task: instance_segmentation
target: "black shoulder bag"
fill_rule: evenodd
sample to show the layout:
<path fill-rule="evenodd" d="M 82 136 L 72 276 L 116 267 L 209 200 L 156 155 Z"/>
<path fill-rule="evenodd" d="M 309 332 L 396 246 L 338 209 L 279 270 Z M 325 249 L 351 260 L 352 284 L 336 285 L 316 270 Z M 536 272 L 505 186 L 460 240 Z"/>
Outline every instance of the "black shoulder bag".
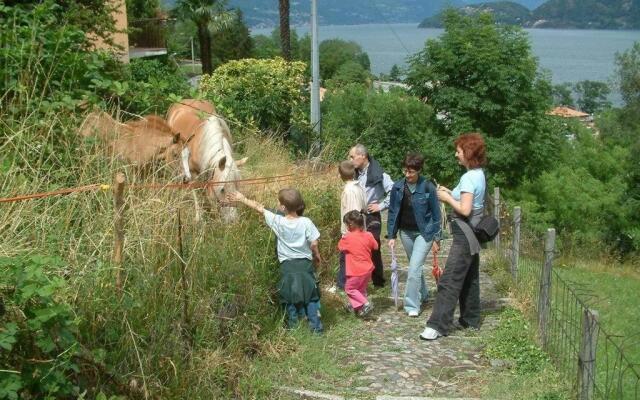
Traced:
<path fill-rule="evenodd" d="M 492 215 L 484 215 L 476 225 L 472 227 L 476 237 L 481 244 L 486 243 L 491 241 L 498 235 L 499 231 L 499 221 Z M 487 200 L 486 189 L 487 187 L 485 179 L 485 205 Z"/>

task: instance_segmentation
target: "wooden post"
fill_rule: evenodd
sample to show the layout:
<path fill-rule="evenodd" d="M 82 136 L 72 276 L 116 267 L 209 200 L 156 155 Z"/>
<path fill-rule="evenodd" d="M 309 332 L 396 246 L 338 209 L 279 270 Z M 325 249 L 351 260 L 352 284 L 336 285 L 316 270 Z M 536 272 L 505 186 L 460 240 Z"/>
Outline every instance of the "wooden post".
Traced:
<path fill-rule="evenodd" d="M 548 332 L 547 325 L 549 321 L 549 317 L 551 305 L 551 288 L 552 266 L 554 256 L 555 244 L 555 229 L 551 228 L 547 230 L 544 253 L 545 258 L 541 276 L 540 287 L 540 292 L 538 306 L 538 326 L 541 338 L 543 348 L 546 349 L 548 337 Z"/>
<path fill-rule="evenodd" d="M 514 207 L 513 224 L 513 234 L 512 251 L 511 268 L 511 272 L 513 280 L 517 283 L 518 279 L 519 248 L 520 238 L 521 216 L 521 207 Z"/>
<path fill-rule="evenodd" d="M 579 362 L 578 376 L 579 382 L 579 400 L 589 400 L 593 399 L 596 373 L 596 356 L 597 340 L 599 331 L 598 318 L 598 312 L 594 310 L 585 309 L 583 314 L 582 323 L 582 338 L 578 362 Z"/>
<path fill-rule="evenodd" d="M 124 234 L 124 198 L 123 196 L 125 183 L 126 179 L 124 173 L 117 173 L 114 182 L 113 190 L 114 196 L 114 207 L 115 211 L 114 220 L 114 242 L 113 261 L 116 267 L 116 287 L 120 292 L 122 289 L 122 274 L 123 256 Z"/>
<path fill-rule="evenodd" d="M 500 190 L 497 186 L 494 190 L 494 216 L 497 220 L 500 225 Z M 498 253 L 500 250 L 500 231 L 498 231 L 498 233 L 494 239 L 494 242 L 496 250 Z"/>

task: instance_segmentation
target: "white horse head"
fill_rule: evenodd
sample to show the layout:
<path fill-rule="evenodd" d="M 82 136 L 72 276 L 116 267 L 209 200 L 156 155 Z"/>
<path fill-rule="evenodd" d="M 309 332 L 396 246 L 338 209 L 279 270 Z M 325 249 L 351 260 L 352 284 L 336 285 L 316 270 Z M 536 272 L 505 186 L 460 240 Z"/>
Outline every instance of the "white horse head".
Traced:
<path fill-rule="evenodd" d="M 237 181 L 242 178 L 238 167 L 240 163 L 234 160 L 231 146 L 229 141 L 230 133 L 228 126 L 224 120 L 216 116 L 211 116 L 205 122 L 202 127 L 202 136 L 199 149 L 202 168 L 206 173 L 207 179 L 218 183 L 214 183 L 207 186 L 206 192 L 209 199 L 213 202 L 217 201 L 220 206 L 222 218 L 227 222 L 231 222 L 237 218 L 237 210 L 235 206 L 228 203 L 225 199 L 226 194 L 236 192 L 238 186 Z"/>

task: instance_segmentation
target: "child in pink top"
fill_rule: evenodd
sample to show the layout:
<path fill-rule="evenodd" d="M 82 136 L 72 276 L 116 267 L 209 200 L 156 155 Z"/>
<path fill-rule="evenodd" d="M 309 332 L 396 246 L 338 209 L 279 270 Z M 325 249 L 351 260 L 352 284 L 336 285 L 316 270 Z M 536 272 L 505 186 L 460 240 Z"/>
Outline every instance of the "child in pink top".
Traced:
<path fill-rule="evenodd" d="M 367 287 L 374 267 L 372 259 L 372 251 L 378 249 L 378 245 L 371 233 L 364 231 L 364 217 L 361 212 L 354 210 L 345 214 L 344 221 L 349 232 L 340 239 L 338 246 L 339 250 L 345 253 L 346 257 L 346 275 L 345 292 L 348 296 L 351 308 L 357 312 L 359 316 L 365 316 L 373 309 L 373 305 L 367 300 Z"/>

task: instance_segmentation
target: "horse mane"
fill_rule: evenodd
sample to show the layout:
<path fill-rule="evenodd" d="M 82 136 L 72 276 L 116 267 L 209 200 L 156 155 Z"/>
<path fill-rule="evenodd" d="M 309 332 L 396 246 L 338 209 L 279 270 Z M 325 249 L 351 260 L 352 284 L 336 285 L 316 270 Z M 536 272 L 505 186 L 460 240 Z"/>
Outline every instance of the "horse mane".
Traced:
<path fill-rule="evenodd" d="M 216 116 L 210 116 L 201 126 L 201 158 L 207 170 L 215 167 L 222 157 L 226 157 L 225 164 L 233 169 L 235 165 L 232 152 L 230 131 L 224 119 Z"/>

